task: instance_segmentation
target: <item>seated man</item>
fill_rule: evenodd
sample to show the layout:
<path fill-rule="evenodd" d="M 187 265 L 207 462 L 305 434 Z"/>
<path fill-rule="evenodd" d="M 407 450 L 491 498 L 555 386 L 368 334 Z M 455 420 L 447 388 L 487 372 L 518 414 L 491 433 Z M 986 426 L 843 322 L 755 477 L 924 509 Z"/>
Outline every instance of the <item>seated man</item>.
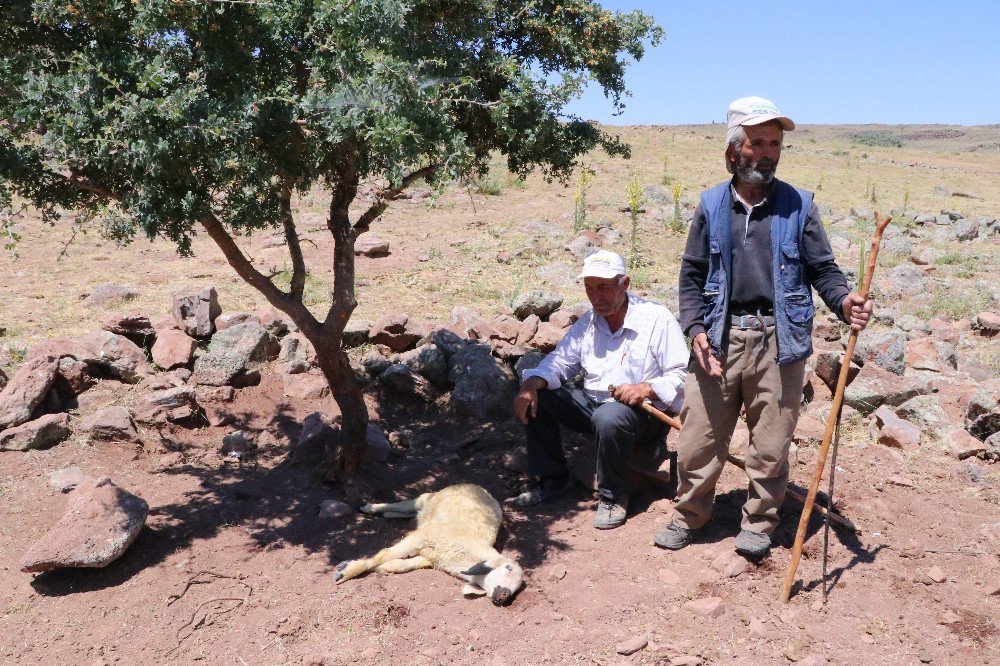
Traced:
<path fill-rule="evenodd" d="M 526 425 L 528 461 L 532 472 L 542 478 L 539 486 L 512 499 L 515 506 L 530 506 L 558 497 L 573 488 L 560 438 L 560 424 L 582 433 L 594 433 L 597 441 L 597 478 L 600 501 L 594 525 L 598 529 L 612 529 L 625 523 L 629 498 L 626 476 L 635 445 L 651 442 L 665 435 L 665 426 L 639 407 L 647 399 L 659 409 L 677 411 L 683 402 L 683 390 L 689 353 L 678 323 L 666 307 L 627 294 L 630 281 L 621 256 L 603 249 L 587 256 L 581 276 L 592 308 L 581 317 L 536 368 L 525 372 L 514 405 L 515 414 Z M 563 385 L 583 372 L 583 389 Z"/>

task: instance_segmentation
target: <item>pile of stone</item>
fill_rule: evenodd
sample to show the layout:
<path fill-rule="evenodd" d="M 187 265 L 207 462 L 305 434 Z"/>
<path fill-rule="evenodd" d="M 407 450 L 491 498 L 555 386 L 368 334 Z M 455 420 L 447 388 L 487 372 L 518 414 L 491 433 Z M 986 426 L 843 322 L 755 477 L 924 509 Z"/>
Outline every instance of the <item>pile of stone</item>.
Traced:
<path fill-rule="evenodd" d="M 901 451 L 912 451 L 926 447 L 936 447 L 960 460 L 974 456 L 989 460 L 1000 460 L 1000 380 L 986 369 L 972 365 L 959 367 L 959 347 L 970 335 L 991 337 L 1000 332 L 1000 323 L 993 313 L 983 313 L 970 320 L 955 322 L 938 319 L 925 321 L 910 315 L 897 316 L 889 309 L 879 314 L 879 322 L 892 328 L 874 328 L 860 335 L 850 362 L 847 388 L 844 395 L 845 415 L 857 414 L 869 420 L 874 441 Z M 808 364 L 806 395 L 812 401 L 805 408 L 804 419 L 825 422 L 836 383 L 843 364 L 848 337 L 845 331 L 841 336 L 827 335 L 816 340 L 817 352 Z M 840 331 L 831 320 L 817 324 L 817 331 Z"/>

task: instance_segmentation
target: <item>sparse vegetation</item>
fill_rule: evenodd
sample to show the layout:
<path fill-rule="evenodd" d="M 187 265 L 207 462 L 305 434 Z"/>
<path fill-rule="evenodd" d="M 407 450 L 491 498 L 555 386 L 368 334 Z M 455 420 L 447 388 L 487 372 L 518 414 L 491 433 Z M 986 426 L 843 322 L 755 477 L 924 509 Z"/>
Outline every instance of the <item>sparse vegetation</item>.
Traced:
<path fill-rule="evenodd" d="M 930 303 L 917 314 L 925 318 L 943 315 L 955 319 L 968 318 L 989 308 L 992 301 L 992 296 L 987 290 L 978 285 L 954 284 L 941 284 L 933 289 Z"/>
<path fill-rule="evenodd" d="M 853 138 L 853 141 L 858 144 L 875 147 L 888 147 L 901 148 L 903 144 L 901 140 L 896 135 L 884 130 L 857 133 Z"/>
<path fill-rule="evenodd" d="M 587 228 L 587 192 L 594 178 L 595 173 L 592 168 L 584 164 L 580 166 L 577 184 L 573 196 L 573 230 L 575 234 Z"/>
<path fill-rule="evenodd" d="M 629 254 L 627 262 L 630 271 L 638 267 L 641 261 L 639 247 L 639 211 L 645 199 L 641 182 L 637 173 L 633 172 L 626 189 L 626 198 L 629 208 L 630 221 L 631 221 L 629 241 Z"/>
<path fill-rule="evenodd" d="M 684 190 L 684 186 L 682 182 L 678 182 L 673 184 L 672 193 L 673 201 L 674 205 L 673 216 L 668 226 L 669 230 L 676 234 L 683 233 L 685 226 L 682 218 L 680 201 Z"/>

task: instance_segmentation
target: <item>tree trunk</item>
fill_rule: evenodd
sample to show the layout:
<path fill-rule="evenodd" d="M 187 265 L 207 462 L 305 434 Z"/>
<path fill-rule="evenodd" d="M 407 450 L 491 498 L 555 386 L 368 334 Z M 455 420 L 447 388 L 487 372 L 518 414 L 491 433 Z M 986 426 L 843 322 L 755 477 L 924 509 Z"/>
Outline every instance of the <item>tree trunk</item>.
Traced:
<path fill-rule="evenodd" d="M 332 449 L 328 447 L 325 453 L 325 467 L 328 474 L 348 483 L 356 476 L 360 469 L 365 443 L 365 437 L 368 420 L 368 413 L 361 388 L 350 365 L 347 355 L 343 349 L 341 336 L 337 334 L 330 339 L 324 335 L 315 340 L 306 334 L 316 350 L 318 364 L 330 386 L 334 398 L 342 414 L 342 429 L 338 447 Z"/>

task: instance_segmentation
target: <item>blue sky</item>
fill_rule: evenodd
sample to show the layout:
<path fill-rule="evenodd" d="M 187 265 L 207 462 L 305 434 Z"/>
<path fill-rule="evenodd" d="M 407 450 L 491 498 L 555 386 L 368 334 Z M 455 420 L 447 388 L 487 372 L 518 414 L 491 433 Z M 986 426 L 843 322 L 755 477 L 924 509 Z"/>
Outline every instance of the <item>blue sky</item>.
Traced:
<path fill-rule="evenodd" d="M 602 5 L 613 10 L 630 11 L 636 8 L 653 15 L 666 33 L 665 40 L 629 69 L 626 82 L 633 93 L 622 116 L 612 116 L 612 107 L 600 91 L 590 91 L 568 109 L 582 117 L 612 124 L 671 124 L 723 122 L 729 101 L 741 96 L 758 95 L 772 99 L 784 113 L 801 123 L 938 123 L 972 125 L 1000 123 L 1000 0 L 839 0 L 771 0 L 742 2 L 719 0 L 601 0 Z"/>

